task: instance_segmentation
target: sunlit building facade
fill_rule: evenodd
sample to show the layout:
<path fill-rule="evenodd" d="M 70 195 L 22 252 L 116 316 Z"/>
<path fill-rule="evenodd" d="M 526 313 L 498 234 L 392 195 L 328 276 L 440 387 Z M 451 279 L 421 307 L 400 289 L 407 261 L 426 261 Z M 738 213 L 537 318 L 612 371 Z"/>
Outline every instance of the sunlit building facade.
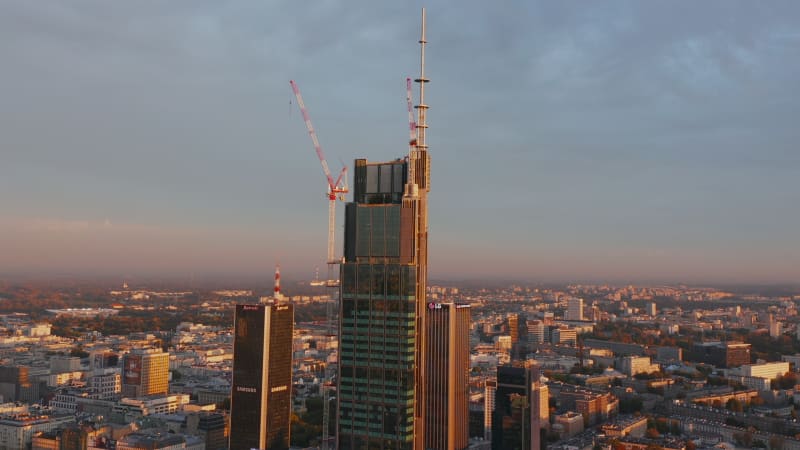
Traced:
<path fill-rule="evenodd" d="M 467 448 L 469 436 L 469 396 L 468 392 L 470 361 L 469 344 L 470 306 L 462 304 L 429 302 L 426 321 L 428 350 L 425 355 L 425 366 L 427 370 L 425 420 L 425 450 L 462 450 Z"/>
<path fill-rule="evenodd" d="M 158 349 L 135 349 L 123 357 L 122 383 L 122 396 L 133 398 L 154 395 L 163 395 L 168 393 L 169 387 L 169 354 Z"/>

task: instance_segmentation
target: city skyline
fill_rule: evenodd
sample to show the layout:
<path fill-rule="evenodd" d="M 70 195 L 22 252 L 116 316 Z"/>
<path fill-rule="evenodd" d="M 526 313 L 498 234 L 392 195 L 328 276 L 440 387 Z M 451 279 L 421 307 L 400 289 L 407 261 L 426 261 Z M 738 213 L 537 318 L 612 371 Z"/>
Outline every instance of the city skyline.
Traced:
<path fill-rule="evenodd" d="M 579 8 L 519 2 L 501 10 L 475 3 L 456 8 L 443 4 L 428 4 L 430 76 L 441 81 L 430 97 L 436 179 L 431 204 L 430 277 L 553 280 L 644 280 L 702 282 L 797 282 L 800 277 L 800 243 L 795 228 L 800 190 L 793 180 L 800 170 L 793 119 L 800 102 L 790 94 L 797 88 L 800 8 L 788 1 L 765 8 L 745 3 L 694 3 L 689 18 L 675 5 L 613 3 Z M 9 2 L 0 6 L 0 55 L 7 70 L 0 91 L 0 131 L 5 136 L 0 168 L 0 274 L 154 275 L 263 274 L 266 281 L 276 260 L 292 278 L 312 278 L 315 266 L 324 267 L 325 231 L 324 182 L 286 81 L 299 79 L 322 143 L 334 167 L 365 153 L 379 161 L 404 153 L 407 137 L 403 81 L 414 74 L 417 7 L 407 5 L 351 7 L 329 4 L 313 10 L 289 3 L 265 5 L 176 4 L 155 9 L 98 3 L 64 5 Z"/>

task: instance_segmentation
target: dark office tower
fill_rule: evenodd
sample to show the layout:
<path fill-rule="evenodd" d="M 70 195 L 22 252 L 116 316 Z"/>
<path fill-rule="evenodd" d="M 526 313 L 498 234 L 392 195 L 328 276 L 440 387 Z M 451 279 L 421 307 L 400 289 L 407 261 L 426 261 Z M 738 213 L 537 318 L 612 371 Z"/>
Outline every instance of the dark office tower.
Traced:
<path fill-rule="evenodd" d="M 368 163 L 366 159 L 355 160 L 353 202 L 346 204 L 345 219 L 344 258 L 341 265 L 340 340 L 338 391 L 338 448 L 343 450 L 369 448 L 407 450 L 424 448 L 424 385 L 425 325 L 427 269 L 427 195 L 430 183 L 429 157 L 425 140 L 427 107 L 424 103 L 424 64 L 421 64 L 420 91 L 416 139 L 411 142 L 408 158 L 384 163 Z M 423 9 L 422 56 L 424 62 L 424 13 Z"/>
<path fill-rule="evenodd" d="M 428 350 L 425 355 L 425 365 L 427 369 L 425 420 L 425 450 L 462 450 L 468 448 L 469 430 L 469 406 L 468 402 L 469 364 L 469 340 L 470 310 L 469 305 L 430 302 L 428 306 L 428 312 L 426 320 Z"/>
<path fill-rule="evenodd" d="M 518 449 L 527 449 L 530 445 L 530 406 L 529 402 L 531 382 L 531 370 L 523 367 L 499 366 L 497 372 L 497 385 L 495 393 L 495 406 L 492 417 L 492 426 L 491 441 L 493 450 Z"/>
<path fill-rule="evenodd" d="M 292 379 L 292 340 L 294 317 L 292 304 L 249 304 L 236 306 L 235 315 L 234 359 L 231 401 L 229 449 L 288 449 L 290 440 L 291 391 Z"/>

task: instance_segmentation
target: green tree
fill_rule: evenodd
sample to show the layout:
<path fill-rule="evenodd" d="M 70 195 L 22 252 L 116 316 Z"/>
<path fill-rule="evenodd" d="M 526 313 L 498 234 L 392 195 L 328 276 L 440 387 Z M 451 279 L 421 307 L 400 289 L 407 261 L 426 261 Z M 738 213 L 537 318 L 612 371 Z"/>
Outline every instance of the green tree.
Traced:
<path fill-rule="evenodd" d="M 784 445 L 784 438 L 778 435 L 774 435 L 769 438 L 768 444 L 769 442 L 769 448 L 772 450 L 782 450 Z"/>
<path fill-rule="evenodd" d="M 738 400 L 734 398 L 731 398 L 726 404 L 726 408 L 731 411 L 736 412 L 742 412 L 744 411 L 744 407 L 742 403 Z"/>

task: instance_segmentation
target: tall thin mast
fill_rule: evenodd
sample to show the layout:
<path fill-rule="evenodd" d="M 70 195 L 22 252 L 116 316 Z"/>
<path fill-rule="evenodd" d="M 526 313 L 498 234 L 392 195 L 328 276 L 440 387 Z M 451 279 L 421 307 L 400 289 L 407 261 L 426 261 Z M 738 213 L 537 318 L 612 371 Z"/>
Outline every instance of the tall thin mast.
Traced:
<path fill-rule="evenodd" d="M 417 267 L 416 305 L 416 316 L 417 320 L 415 362 L 416 366 L 415 407 L 415 423 L 414 450 L 425 450 L 426 422 L 427 370 L 425 357 L 428 347 L 426 286 L 427 288 L 427 250 L 428 233 L 427 198 L 430 182 L 430 159 L 425 138 L 427 128 L 426 115 L 428 107 L 424 101 L 424 86 L 429 80 L 425 78 L 424 68 L 426 39 L 425 34 L 425 9 L 422 8 L 420 50 L 420 74 L 416 81 L 420 87 L 417 109 L 418 117 L 416 128 L 417 138 L 410 160 L 408 187 L 409 198 L 407 204 L 416 210 L 415 237 L 415 258 Z"/>
<path fill-rule="evenodd" d="M 425 142 L 425 132 L 427 127 L 426 120 L 426 111 L 428 107 L 425 103 L 424 98 L 424 93 L 425 83 L 430 82 L 425 77 L 425 45 L 427 42 L 425 37 L 426 21 L 425 10 L 423 7 L 422 12 L 422 16 L 421 37 L 419 41 L 420 45 L 420 74 L 419 78 L 415 80 L 419 85 L 419 104 L 416 108 L 418 109 L 417 132 L 417 144 L 416 146 L 418 150 L 426 150 L 427 146 Z"/>

